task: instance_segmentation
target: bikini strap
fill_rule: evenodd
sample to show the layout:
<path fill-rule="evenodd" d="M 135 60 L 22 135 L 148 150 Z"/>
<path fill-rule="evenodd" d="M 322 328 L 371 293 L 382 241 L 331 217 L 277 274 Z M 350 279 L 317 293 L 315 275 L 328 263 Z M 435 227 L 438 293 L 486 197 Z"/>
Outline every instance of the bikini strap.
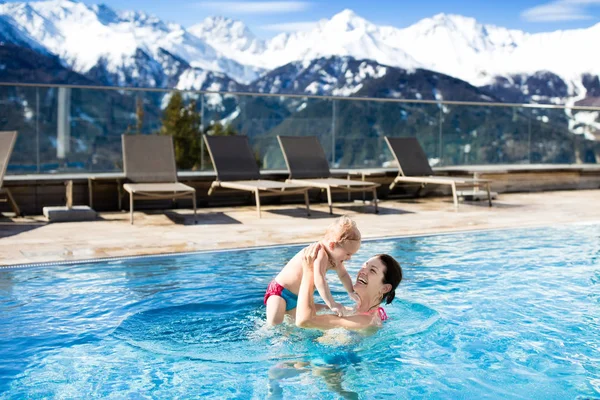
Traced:
<path fill-rule="evenodd" d="M 382 307 L 378 307 L 377 311 L 381 320 L 381 321 L 385 321 L 389 318 L 388 317 L 385 311 Z"/>
<path fill-rule="evenodd" d="M 385 321 L 389 318 L 388 317 L 385 311 L 382 307 L 378 307 L 377 309 L 372 309 L 368 311 L 360 313 L 358 314 L 367 315 L 373 315 L 376 313 L 377 313 L 381 321 Z"/>

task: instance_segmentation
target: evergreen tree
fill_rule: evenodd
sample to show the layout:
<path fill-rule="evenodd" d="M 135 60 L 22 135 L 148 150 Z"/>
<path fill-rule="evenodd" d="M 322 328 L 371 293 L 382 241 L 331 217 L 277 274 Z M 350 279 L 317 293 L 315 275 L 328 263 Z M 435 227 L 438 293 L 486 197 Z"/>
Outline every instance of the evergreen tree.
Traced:
<path fill-rule="evenodd" d="M 128 135 L 133 134 L 142 134 L 143 123 L 144 117 L 144 112 L 143 101 L 141 97 L 136 97 L 136 117 L 135 126 L 128 124 L 124 134 Z"/>
<path fill-rule="evenodd" d="M 196 108 L 196 102 L 193 100 L 186 106 L 181 93 L 175 91 L 163 113 L 162 126 L 160 134 L 172 136 L 174 141 L 176 164 L 179 169 L 195 169 L 200 165 L 201 149 L 200 141 L 202 140 L 200 126 L 201 118 L 199 113 Z"/>
<path fill-rule="evenodd" d="M 144 108 L 143 100 L 141 97 L 137 97 L 136 100 L 136 128 L 137 134 L 142 134 L 144 115 L 145 115 Z"/>

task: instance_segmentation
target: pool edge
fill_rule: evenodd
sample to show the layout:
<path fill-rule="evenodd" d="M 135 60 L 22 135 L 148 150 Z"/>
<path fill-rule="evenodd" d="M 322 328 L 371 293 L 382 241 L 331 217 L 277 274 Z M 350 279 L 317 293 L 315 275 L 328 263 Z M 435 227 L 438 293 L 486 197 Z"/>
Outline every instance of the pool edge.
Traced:
<path fill-rule="evenodd" d="M 154 254 L 109 257 L 51 261 L 45 262 L 12 264 L 0 265 L 0 271 L 16 269 L 43 268 L 48 267 L 107 262 L 111 262 L 136 259 L 156 259 L 175 256 L 183 256 L 212 253 L 220 253 L 244 250 L 254 250 L 271 249 L 283 247 L 306 246 L 312 242 L 302 242 L 300 243 L 290 243 L 242 247 L 235 247 L 224 249 L 218 249 L 198 250 L 183 252 L 173 252 Z M 426 237 L 445 236 L 467 233 L 506 231 L 528 228 L 537 228 L 582 225 L 600 225 L 600 220 L 595 220 L 591 221 L 584 221 L 547 224 L 538 224 L 520 225 L 516 227 L 505 227 L 464 229 L 441 232 L 401 235 L 378 236 L 363 238 L 362 242 L 370 242 L 380 240 L 387 240 Z"/>

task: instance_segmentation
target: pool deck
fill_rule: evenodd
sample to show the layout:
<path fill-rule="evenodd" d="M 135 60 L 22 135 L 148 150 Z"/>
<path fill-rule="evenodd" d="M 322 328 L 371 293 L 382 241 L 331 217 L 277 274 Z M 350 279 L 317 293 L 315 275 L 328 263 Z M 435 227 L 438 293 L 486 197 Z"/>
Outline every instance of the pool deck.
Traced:
<path fill-rule="evenodd" d="M 451 198 L 443 197 L 401 200 L 388 199 L 380 202 L 380 214 L 374 214 L 372 207 L 361 202 L 335 204 L 333 216 L 328 215 L 327 203 L 311 204 L 312 216 L 307 217 L 301 205 L 264 206 L 262 218 L 258 220 L 254 206 L 209 208 L 199 209 L 198 224 L 194 226 L 192 211 L 184 209 L 135 213 L 135 225 L 129 225 L 129 213 L 113 212 L 100 214 L 100 219 L 92 222 L 58 223 L 48 224 L 41 216 L 21 218 L 0 217 L 0 265 L 10 265 L 86 259 L 195 251 L 309 242 L 317 239 L 334 217 L 344 214 L 350 215 L 357 223 L 364 238 L 419 235 L 435 233 L 575 223 L 600 222 L 600 190 L 500 194 L 493 207 L 488 209 L 486 202 L 461 203 L 458 211 L 454 211 Z"/>

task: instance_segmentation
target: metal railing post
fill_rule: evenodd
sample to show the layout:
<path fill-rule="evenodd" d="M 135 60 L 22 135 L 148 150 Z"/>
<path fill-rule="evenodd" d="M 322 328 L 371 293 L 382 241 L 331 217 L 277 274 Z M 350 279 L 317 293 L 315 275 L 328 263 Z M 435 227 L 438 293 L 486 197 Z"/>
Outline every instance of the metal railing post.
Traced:
<path fill-rule="evenodd" d="M 204 132 L 204 96 L 202 93 L 200 96 L 200 145 L 201 149 L 200 170 L 204 170 L 205 166 L 204 155 L 205 152 L 204 147 L 204 140 L 202 136 L 203 136 Z"/>
<path fill-rule="evenodd" d="M 332 135 L 332 145 L 331 166 L 334 167 L 336 158 L 336 125 L 337 112 L 336 107 L 336 99 L 332 100 L 332 125 L 331 129 Z"/>
<path fill-rule="evenodd" d="M 40 109 L 39 105 L 40 101 L 39 92 L 39 88 L 36 88 L 36 117 L 35 121 L 36 139 L 36 169 L 37 173 L 41 173 L 40 150 L 40 143 L 39 120 Z"/>
<path fill-rule="evenodd" d="M 531 129 L 531 119 L 532 121 L 531 109 L 530 112 L 528 114 L 528 163 L 531 164 L 531 150 L 532 152 L 531 145 L 532 132 Z"/>
<path fill-rule="evenodd" d="M 443 164 L 443 131 L 442 127 L 443 123 L 443 105 L 440 103 L 438 103 L 439 113 L 439 120 L 438 143 L 439 148 L 438 146 L 439 165 L 442 166 Z"/>

